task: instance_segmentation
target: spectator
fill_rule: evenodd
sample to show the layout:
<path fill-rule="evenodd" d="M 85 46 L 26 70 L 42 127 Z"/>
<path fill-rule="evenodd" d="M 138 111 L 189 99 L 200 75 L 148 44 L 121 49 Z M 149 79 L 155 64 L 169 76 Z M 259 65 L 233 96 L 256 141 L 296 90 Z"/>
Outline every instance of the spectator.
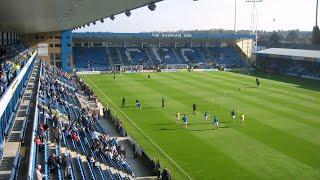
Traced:
<path fill-rule="evenodd" d="M 60 143 L 60 141 L 62 137 L 62 134 L 60 129 L 57 125 L 54 129 L 54 133 L 53 131 L 54 135 L 55 142 L 59 145 Z"/>
<path fill-rule="evenodd" d="M 68 160 L 66 155 L 64 155 L 62 159 L 62 161 L 61 166 L 64 173 L 64 177 L 67 178 L 69 178 L 71 175 L 71 166 Z"/>
<path fill-rule="evenodd" d="M 39 136 L 36 136 L 35 141 L 37 147 L 38 147 L 40 153 L 43 149 L 44 147 L 44 146 Z"/>
<path fill-rule="evenodd" d="M 161 175 L 163 177 L 160 179 L 165 180 L 171 180 L 171 176 L 169 172 L 166 168 L 164 168 Z"/>
<path fill-rule="evenodd" d="M 42 174 L 44 173 L 40 173 L 42 172 L 40 171 L 42 167 L 41 165 L 37 165 L 36 173 L 37 177 L 37 180 L 41 180 L 45 177 L 47 176 Z"/>
<path fill-rule="evenodd" d="M 78 140 L 79 142 L 79 136 L 78 135 L 74 130 L 71 135 L 72 140 L 77 142 Z"/>
<path fill-rule="evenodd" d="M 56 172 L 56 171 L 59 167 L 58 162 L 57 164 L 56 156 L 53 154 L 51 154 L 47 161 L 47 162 L 52 173 Z"/>
<path fill-rule="evenodd" d="M 159 179 L 160 179 L 161 171 L 161 166 L 159 160 L 157 160 L 156 164 L 155 162 L 155 167 L 154 172 L 155 170 L 155 174 L 158 178 Z"/>
<path fill-rule="evenodd" d="M 95 131 L 93 131 L 92 134 L 92 139 L 95 140 L 99 140 L 99 137 L 101 134 Z"/>

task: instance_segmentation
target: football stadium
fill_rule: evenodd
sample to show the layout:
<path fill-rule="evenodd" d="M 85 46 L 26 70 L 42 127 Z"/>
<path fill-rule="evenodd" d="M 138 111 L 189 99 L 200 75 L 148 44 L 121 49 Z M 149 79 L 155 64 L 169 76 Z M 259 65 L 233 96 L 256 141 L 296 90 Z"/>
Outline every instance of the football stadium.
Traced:
<path fill-rule="evenodd" d="M 232 19 L 233 29 L 227 28 L 204 30 L 173 29 L 153 31 L 139 26 L 142 30 L 130 32 L 131 25 L 121 26 L 121 32 L 102 31 L 98 28 L 107 23 L 121 21 L 120 15 L 137 19 L 143 24 L 141 19 L 130 16 L 137 11 L 143 17 L 152 19 L 158 16 L 146 17 L 158 9 L 168 16 L 158 17 L 168 20 L 169 9 L 160 7 L 173 6 L 174 13 L 184 13 L 176 6 L 177 0 L 71 0 L 39 1 L 30 0 L 26 3 L 14 0 L 0 3 L 0 179 L 13 180 L 17 179 L 38 180 L 58 179 L 86 180 L 193 179 L 290 179 L 305 180 L 320 179 L 320 32 L 317 24 L 318 0 L 309 0 L 316 13 L 316 24 L 311 31 L 297 30 L 281 30 L 276 26 L 271 30 L 258 29 L 257 23 L 257 7 L 267 2 L 256 0 L 245 1 L 235 0 L 224 9 L 230 17 L 219 18 Z M 252 11 L 250 30 L 237 30 L 241 19 L 238 4 L 251 4 L 247 11 Z M 189 4 L 200 7 L 205 0 L 190 0 Z M 205 11 L 199 8 L 190 13 Z M 151 26 L 162 26 L 159 21 Z M 218 0 L 207 2 L 220 4 Z M 272 17 L 273 27 L 277 20 Z M 189 24 L 197 23 L 192 19 Z"/>

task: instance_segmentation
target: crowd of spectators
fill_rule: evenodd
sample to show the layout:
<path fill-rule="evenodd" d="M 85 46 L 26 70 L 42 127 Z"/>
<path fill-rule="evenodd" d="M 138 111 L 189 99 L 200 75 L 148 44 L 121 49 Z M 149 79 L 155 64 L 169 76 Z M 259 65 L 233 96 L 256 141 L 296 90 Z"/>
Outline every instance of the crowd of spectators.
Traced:
<path fill-rule="evenodd" d="M 73 74 L 73 76 L 66 74 L 58 69 L 42 62 L 43 70 L 42 69 L 43 75 L 40 79 L 40 84 L 39 95 L 40 103 L 39 107 L 42 113 L 42 117 L 40 121 L 37 134 L 34 140 L 39 152 L 43 152 L 44 147 L 49 139 L 57 146 L 62 146 L 62 143 L 65 143 L 64 139 L 73 141 L 76 146 L 81 144 L 81 138 L 91 139 L 91 143 L 89 145 L 91 150 L 84 152 L 88 161 L 92 166 L 96 166 L 96 161 L 100 161 L 99 157 L 104 157 L 114 162 L 120 167 L 133 176 L 134 175 L 126 161 L 127 156 L 125 147 L 121 144 L 119 142 L 117 138 L 112 138 L 97 128 L 98 121 L 102 118 L 106 120 L 111 120 L 116 126 L 117 130 L 121 133 L 123 129 L 121 121 L 117 118 L 112 116 L 110 107 L 103 108 L 103 117 L 100 117 L 97 112 L 86 108 L 81 108 L 79 101 L 75 104 L 70 103 L 69 100 L 66 100 L 65 96 L 72 96 L 76 99 L 76 93 L 84 92 L 86 96 L 90 97 L 90 101 L 98 101 L 91 88 L 79 78 Z M 50 155 L 46 161 L 51 173 L 57 174 L 60 169 L 63 173 L 65 177 L 69 177 L 71 169 L 71 161 L 66 154 L 60 154 L 50 153 Z M 161 167 L 158 161 L 155 165 L 155 174 L 158 178 L 166 180 L 172 179 L 170 173 L 166 168 L 160 169 Z M 79 109 L 79 111 L 75 114 L 70 113 L 72 108 Z M 61 112 L 61 106 L 69 110 L 65 112 Z M 134 149 L 135 157 L 138 155 Z"/>
<path fill-rule="evenodd" d="M 3 95 L 11 83 L 14 79 L 19 73 L 21 69 L 24 65 L 26 62 L 26 57 L 23 57 L 18 54 L 23 50 L 25 50 L 22 45 L 15 45 L 20 48 L 16 48 L 15 46 L 11 46 L 7 45 L 5 46 L 0 46 L 0 97 Z"/>
<path fill-rule="evenodd" d="M 299 76 L 303 76 L 320 78 L 320 62 L 314 61 L 294 60 L 290 59 L 276 58 L 269 58 L 267 59 L 258 59 L 257 62 L 257 67 L 256 67 L 259 71 L 264 72 L 269 74 L 272 73 L 280 73 L 293 74 Z"/>
<path fill-rule="evenodd" d="M 91 96 L 91 102 L 95 98 L 93 91 L 78 78 L 70 76 L 53 67 L 43 63 L 43 71 L 44 75 L 40 79 L 40 88 L 39 92 L 40 96 L 41 108 L 43 116 L 43 121 L 40 122 L 37 135 L 34 139 L 40 153 L 45 145 L 43 144 L 48 140 L 47 133 L 48 132 L 52 133 L 53 141 L 57 146 L 61 146 L 61 141 L 63 136 L 68 139 L 69 137 L 75 143 L 80 143 L 80 138 L 87 138 L 88 134 L 91 135 L 93 142 L 91 145 L 91 150 L 92 154 L 86 154 L 88 161 L 94 165 L 96 160 L 94 158 L 98 153 L 110 158 L 122 166 L 127 166 L 126 159 L 126 151 L 123 145 L 120 144 L 116 138 L 111 138 L 106 134 L 97 131 L 96 127 L 96 123 L 100 118 L 98 113 L 84 108 L 80 109 L 80 104 L 71 104 L 62 97 L 66 94 L 76 97 L 74 94 L 79 90 L 74 90 L 71 94 L 64 85 L 58 82 L 61 78 L 66 79 L 68 83 L 81 85 L 79 89 L 84 91 L 87 96 Z M 65 173 L 67 170 L 64 165 L 67 158 L 58 156 L 52 153 L 47 161 L 50 168 L 51 172 L 57 172 L 58 169 L 62 169 Z M 64 109 L 79 108 L 78 114 L 63 114 L 59 109 L 62 105 Z M 68 118 L 64 121 L 59 117 L 63 115 Z M 51 131 L 49 127 L 53 127 Z"/>

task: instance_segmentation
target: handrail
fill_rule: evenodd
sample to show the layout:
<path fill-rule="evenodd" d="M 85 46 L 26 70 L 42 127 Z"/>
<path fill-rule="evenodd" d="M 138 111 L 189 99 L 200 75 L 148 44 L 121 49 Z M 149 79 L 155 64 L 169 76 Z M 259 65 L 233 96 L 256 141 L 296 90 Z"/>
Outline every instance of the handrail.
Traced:
<path fill-rule="evenodd" d="M 1 118 L 4 112 L 5 112 L 6 108 L 10 101 L 16 89 L 21 82 L 21 81 L 26 73 L 28 69 L 32 63 L 35 59 L 36 51 L 30 58 L 26 64 L 24 66 L 18 75 L 11 83 L 5 92 L 0 98 L 0 105 L 1 103 L 0 110 L 0 116 Z"/>
<path fill-rule="evenodd" d="M 29 180 L 33 179 L 34 173 L 33 174 L 35 167 L 33 167 L 33 163 L 35 160 L 33 155 L 34 155 L 35 148 L 35 143 L 33 139 L 34 138 L 36 134 L 36 130 L 38 123 L 39 118 L 38 117 L 39 111 L 38 107 L 39 99 L 40 81 L 40 78 L 39 78 L 38 83 L 37 92 L 35 108 L 35 111 L 33 123 L 32 135 L 32 139 L 30 147 L 29 159 L 28 178 Z M 42 75 L 42 64 L 43 63 L 39 62 L 40 66 L 40 72 L 39 77 L 41 77 Z"/>

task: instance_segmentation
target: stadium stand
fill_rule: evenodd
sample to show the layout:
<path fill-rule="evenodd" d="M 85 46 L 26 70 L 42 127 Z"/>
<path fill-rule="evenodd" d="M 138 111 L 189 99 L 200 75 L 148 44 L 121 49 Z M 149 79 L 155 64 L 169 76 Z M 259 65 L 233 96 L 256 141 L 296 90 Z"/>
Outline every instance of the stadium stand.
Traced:
<path fill-rule="evenodd" d="M 195 48 L 185 47 L 178 48 L 168 47 L 159 48 L 153 47 L 144 48 L 134 47 L 107 47 L 108 51 L 101 47 L 88 48 L 78 47 L 73 47 L 73 55 L 75 59 L 76 68 L 81 71 L 82 70 L 95 69 L 93 70 L 106 69 L 110 68 L 109 58 L 107 54 L 110 54 L 112 62 L 112 64 L 117 65 L 131 66 L 134 65 L 142 65 L 146 67 L 150 67 L 154 65 L 161 64 L 190 64 L 209 63 L 213 63 L 227 67 L 243 67 L 247 65 L 243 57 L 238 53 L 234 47 L 225 47 L 223 48 L 219 47 L 209 48 L 199 47 Z"/>
<path fill-rule="evenodd" d="M 304 76 L 311 77 L 320 78 L 320 70 L 319 72 L 320 66 L 320 62 L 303 61 L 297 60 L 291 60 L 279 58 L 271 58 L 267 61 L 264 61 L 259 63 L 259 67 L 261 71 L 268 72 L 281 73 L 298 76 Z"/>
<path fill-rule="evenodd" d="M 103 47 L 80 48 L 75 47 L 74 46 L 73 50 L 75 54 L 74 58 L 76 63 L 76 68 L 83 69 L 89 68 L 94 69 L 100 71 L 105 71 L 107 67 L 110 67 L 110 62 L 109 64 L 107 53 L 105 48 Z"/>
<path fill-rule="evenodd" d="M 35 68 L 34 53 L 31 57 L 32 51 L 26 50 L 20 53 L 19 54 L 20 49 L 16 49 L 14 55 L 9 58 L 7 57 L 1 68 L 1 86 L 5 88 L 5 90 L 0 98 L 1 136 L 0 138 L 1 142 L 1 163 L 0 176 L 8 179 L 12 179 L 16 178 L 21 159 L 21 145 L 25 139 L 26 125 L 30 110 L 30 102 L 32 98 L 32 88 L 34 85 L 37 68 Z"/>
<path fill-rule="evenodd" d="M 28 175 L 32 177 L 36 175 L 34 170 L 38 164 L 44 167 L 44 173 L 48 179 L 64 179 L 70 177 L 73 179 L 133 179 L 134 175 L 130 166 L 126 161 L 126 151 L 123 145 L 115 138 L 109 137 L 105 129 L 101 126 L 100 121 L 99 113 L 95 111 L 89 111 L 81 106 L 81 104 L 77 96 L 88 96 L 89 100 L 95 102 L 96 98 L 93 93 L 94 92 L 78 78 L 72 77 L 56 68 L 43 62 L 41 63 L 40 82 L 38 97 L 39 104 L 37 108 L 38 116 L 36 116 L 33 147 L 34 151 Z"/>
<path fill-rule="evenodd" d="M 257 55 L 257 68 L 261 71 L 269 73 L 279 73 L 297 76 L 311 78 L 320 78 L 320 63 L 317 59 L 320 55 L 319 51 L 318 51 L 292 49 L 273 48 L 265 50 L 256 53 Z"/>
<path fill-rule="evenodd" d="M 24 65 L 26 62 L 26 58 L 27 52 L 26 48 L 22 45 L 17 45 L 11 46 L 7 45 L 5 46 L 0 46 L 0 96 L 5 93 L 5 92 L 10 85 L 10 84 L 19 73 L 21 69 Z"/>

